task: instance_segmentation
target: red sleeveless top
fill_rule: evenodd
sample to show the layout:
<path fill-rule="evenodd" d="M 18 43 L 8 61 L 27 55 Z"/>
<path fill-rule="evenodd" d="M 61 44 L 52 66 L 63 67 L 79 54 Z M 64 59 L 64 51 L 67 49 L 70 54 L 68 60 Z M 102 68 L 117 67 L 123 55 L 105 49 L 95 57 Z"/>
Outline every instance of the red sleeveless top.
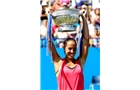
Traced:
<path fill-rule="evenodd" d="M 58 90 L 84 90 L 84 78 L 83 74 L 82 69 L 78 61 L 76 59 L 76 66 L 74 68 L 70 68 L 66 66 L 66 63 L 64 59 L 62 62 L 62 64 L 59 74 L 57 78 L 58 84 Z"/>

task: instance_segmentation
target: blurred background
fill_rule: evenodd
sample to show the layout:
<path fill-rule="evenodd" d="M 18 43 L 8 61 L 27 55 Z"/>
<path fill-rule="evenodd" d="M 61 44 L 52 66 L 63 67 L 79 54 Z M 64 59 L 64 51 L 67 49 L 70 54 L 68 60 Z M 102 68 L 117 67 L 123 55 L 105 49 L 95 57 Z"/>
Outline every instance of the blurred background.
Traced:
<path fill-rule="evenodd" d="M 57 90 L 57 86 L 56 79 L 54 71 L 53 63 L 51 61 L 51 57 L 47 55 L 46 54 L 46 40 L 47 32 L 48 14 L 49 12 L 53 12 L 56 10 L 66 8 L 72 8 L 79 9 L 79 13 L 83 13 L 87 20 L 89 31 L 89 37 L 90 35 L 89 44 L 89 51 L 86 63 L 84 67 L 84 78 L 85 90 L 100 90 L 100 0 L 40 0 L 40 61 L 41 59 L 40 68 L 40 72 L 41 70 L 40 77 L 40 90 Z M 58 32 L 58 28 L 60 27 L 54 24 L 53 23 L 52 30 L 52 34 L 56 48 L 57 48 L 57 50 L 61 56 L 62 57 L 64 57 L 63 48 L 63 42 L 66 38 L 73 37 L 71 38 L 76 38 L 79 33 L 78 32 L 80 29 L 80 24 L 78 23 L 75 24 L 76 30 L 77 31 L 71 32 Z M 78 55 L 77 53 L 76 56 Z"/>

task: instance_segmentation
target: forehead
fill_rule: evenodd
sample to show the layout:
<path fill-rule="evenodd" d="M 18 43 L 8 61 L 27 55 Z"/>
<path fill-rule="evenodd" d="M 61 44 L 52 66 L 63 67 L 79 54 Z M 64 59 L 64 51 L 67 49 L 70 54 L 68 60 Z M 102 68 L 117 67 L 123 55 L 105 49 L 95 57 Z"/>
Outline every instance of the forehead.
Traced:
<path fill-rule="evenodd" d="M 68 40 L 66 46 L 69 47 L 76 47 L 76 45 L 75 41 L 71 40 L 69 42 Z"/>

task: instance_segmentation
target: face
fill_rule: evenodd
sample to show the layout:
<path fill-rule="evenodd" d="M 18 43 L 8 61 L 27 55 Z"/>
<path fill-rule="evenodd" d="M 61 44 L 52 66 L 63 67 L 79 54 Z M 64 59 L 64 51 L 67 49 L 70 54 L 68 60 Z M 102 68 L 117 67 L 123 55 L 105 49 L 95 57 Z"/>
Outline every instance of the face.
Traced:
<path fill-rule="evenodd" d="M 98 33 L 98 30 L 96 29 L 94 29 L 95 33 Z"/>
<path fill-rule="evenodd" d="M 91 39 L 89 39 L 89 43 L 91 47 L 93 44 L 93 40 Z"/>
<path fill-rule="evenodd" d="M 59 48 L 63 48 L 64 47 L 63 43 L 59 43 Z"/>
<path fill-rule="evenodd" d="M 96 14 L 98 16 L 100 16 L 100 9 L 96 9 L 95 15 Z"/>
<path fill-rule="evenodd" d="M 52 13 L 53 11 L 53 7 L 49 7 L 49 11 L 48 12 Z"/>
<path fill-rule="evenodd" d="M 67 41 L 65 49 L 66 58 L 67 57 L 71 59 L 73 59 L 75 54 L 76 54 L 76 43 L 74 41 L 70 40 L 71 41 Z"/>
<path fill-rule="evenodd" d="M 43 20 L 42 23 L 42 25 L 47 26 L 47 20 Z"/>
<path fill-rule="evenodd" d="M 83 7 L 82 10 L 85 11 L 88 9 L 85 7 Z"/>

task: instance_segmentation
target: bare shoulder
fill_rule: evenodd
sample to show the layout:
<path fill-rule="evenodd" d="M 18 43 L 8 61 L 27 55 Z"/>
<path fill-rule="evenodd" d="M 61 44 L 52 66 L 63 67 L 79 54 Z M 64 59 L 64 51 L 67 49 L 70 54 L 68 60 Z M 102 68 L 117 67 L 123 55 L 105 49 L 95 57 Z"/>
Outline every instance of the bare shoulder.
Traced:
<path fill-rule="evenodd" d="M 55 62 L 53 62 L 54 64 L 55 72 L 57 72 L 60 68 L 62 64 L 62 59 L 58 60 L 58 62 L 53 61 Z"/>
<path fill-rule="evenodd" d="M 81 67 L 83 68 L 85 63 L 85 60 L 82 58 L 77 58 L 78 62 L 79 62 Z"/>

